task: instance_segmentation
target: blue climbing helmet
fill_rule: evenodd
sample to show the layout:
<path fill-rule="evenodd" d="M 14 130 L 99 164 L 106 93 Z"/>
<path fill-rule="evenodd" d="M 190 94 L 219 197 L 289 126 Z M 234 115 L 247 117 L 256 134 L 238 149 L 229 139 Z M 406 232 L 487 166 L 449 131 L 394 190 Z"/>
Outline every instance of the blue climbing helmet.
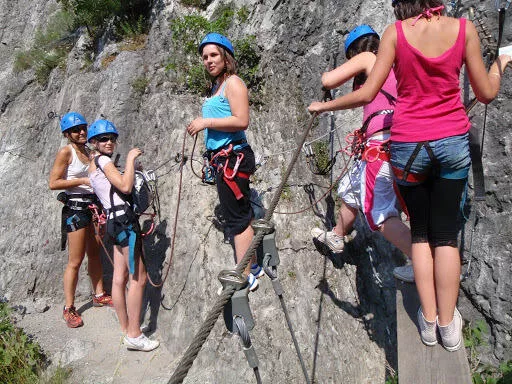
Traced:
<path fill-rule="evenodd" d="M 87 141 L 90 142 L 92 138 L 104 134 L 113 134 L 117 136 L 119 135 L 117 130 L 113 123 L 107 120 L 100 119 L 96 121 L 89 127 L 87 135 Z"/>
<path fill-rule="evenodd" d="M 76 112 L 68 112 L 62 117 L 60 122 L 61 132 L 64 132 L 74 127 L 82 125 L 86 125 L 87 127 L 87 122 L 84 117 L 80 114 Z"/>
<path fill-rule="evenodd" d="M 230 53 L 233 58 L 235 57 L 234 48 L 232 44 L 228 38 L 221 34 L 217 33 L 208 33 L 202 40 L 198 48 L 199 54 L 202 54 L 203 47 L 208 44 L 214 44 L 219 46 L 225 49 Z"/>
<path fill-rule="evenodd" d="M 380 37 L 379 36 L 375 30 L 368 25 L 364 24 L 363 24 L 356 27 L 350 31 L 345 41 L 345 54 L 347 54 L 347 52 L 350 47 L 355 41 L 361 37 L 366 36 L 373 35 L 377 36 L 378 39 Z"/>

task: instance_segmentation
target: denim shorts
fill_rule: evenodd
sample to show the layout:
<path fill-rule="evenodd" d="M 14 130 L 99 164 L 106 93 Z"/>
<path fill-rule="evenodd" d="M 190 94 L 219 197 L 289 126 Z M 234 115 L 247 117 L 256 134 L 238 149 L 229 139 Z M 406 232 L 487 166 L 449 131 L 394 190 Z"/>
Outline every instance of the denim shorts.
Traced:
<path fill-rule="evenodd" d="M 469 133 L 464 135 L 452 136 L 428 142 L 437 164 L 432 161 L 425 147 L 421 148 L 408 171 L 411 173 L 422 174 L 430 174 L 443 179 L 447 179 L 458 180 L 467 178 L 471 162 L 469 147 Z M 403 171 L 418 143 L 414 142 L 392 142 L 390 147 L 391 155 L 391 163 L 393 167 Z M 397 179 L 397 184 L 406 186 L 420 184 L 417 182 L 413 182 Z"/>

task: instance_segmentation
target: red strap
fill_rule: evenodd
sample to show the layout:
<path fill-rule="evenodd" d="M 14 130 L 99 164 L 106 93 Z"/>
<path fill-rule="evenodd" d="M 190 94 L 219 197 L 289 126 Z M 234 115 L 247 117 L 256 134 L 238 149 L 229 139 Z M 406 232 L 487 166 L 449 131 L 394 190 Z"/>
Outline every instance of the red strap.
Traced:
<path fill-rule="evenodd" d="M 232 190 L 235 195 L 236 199 L 239 200 L 244 196 L 235 180 L 233 179 L 229 179 L 223 175 L 223 179 L 231 190 Z M 237 176 L 244 179 L 249 179 L 250 175 L 251 174 L 239 171 L 238 171 L 236 175 Z"/>
<path fill-rule="evenodd" d="M 406 177 L 405 181 L 415 183 L 419 183 L 423 182 L 427 179 L 428 175 L 428 173 L 419 174 L 417 173 L 413 173 L 409 172 Z M 404 171 L 400 169 L 393 166 L 393 172 L 395 176 L 398 180 L 403 180 Z"/>

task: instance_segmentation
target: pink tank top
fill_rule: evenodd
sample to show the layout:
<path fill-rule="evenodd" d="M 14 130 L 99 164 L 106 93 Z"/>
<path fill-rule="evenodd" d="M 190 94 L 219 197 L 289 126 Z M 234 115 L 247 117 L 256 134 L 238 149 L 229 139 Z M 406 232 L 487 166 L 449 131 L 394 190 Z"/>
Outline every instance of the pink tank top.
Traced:
<path fill-rule="evenodd" d="M 379 92 L 373 101 L 363 107 L 363 123 L 373 114 L 378 111 L 387 110 L 393 110 L 395 106 L 397 94 L 396 87 L 396 79 L 393 70 L 391 70 L 385 82 L 382 87 L 383 92 Z M 366 132 L 366 137 L 368 138 L 377 132 L 391 128 L 393 114 L 383 114 L 381 115 L 377 115 L 372 118 L 371 119 Z"/>
<path fill-rule="evenodd" d="M 399 142 L 414 142 L 432 140 L 468 133 L 470 127 L 470 123 L 461 100 L 461 96 L 459 79 L 460 69 L 464 62 L 465 54 L 465 31 L 466 19 L 459 19 L 459 31 L 456 43 L 441 55 L 434 58 L 425 57 L 420 51 L 409 44 L 404 35 L 401 20 L 395 23 L 397 34 L 397 41 L 395 63 L 394 69 L 397 80 L 398 101 L 395 110 L 391 132 L 391 140 Z"/>

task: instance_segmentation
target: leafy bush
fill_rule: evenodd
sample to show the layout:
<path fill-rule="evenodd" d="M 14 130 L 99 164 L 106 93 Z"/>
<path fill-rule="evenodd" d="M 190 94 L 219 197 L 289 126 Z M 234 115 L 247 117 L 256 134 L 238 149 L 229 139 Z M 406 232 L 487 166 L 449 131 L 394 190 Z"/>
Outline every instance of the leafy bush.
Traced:
<path fill-rule="evenodd" d="M 6 384 L 13 383 L 33 383 L 38 381 L 38 374 L 42 367 L 43 355 L 39 346 L 30 340 L 21 330 L 14 327 L 11 321 L 10 315 L 10 311 L 6 303 L 0 303 L 0 382 Z"/>
<path fill-rule="evenodd" d="M 74 29 L 84 26 L 86 27 L 90 36 L 95 39 L 100 36 L 111 22 L 113 23 L 114 31 L 118 37 L 122 38 L 127 37 L 131 38 L 136 35 L 142 34 L 146 32 L 148 27 L 147 20 L 149 12 L 149 0 L 58 0 L 62 5 L 63 9 L 73 15 L 73 25 Z"/>
<path fill-rule="evenodd" d="M 201 40 L 207 33 L 214 32 L 226 34 L 234 22 L 247 21 L 248 11 L 244 6 L 236 12 L 231 5 L 219 7 L 214 13 L 212 19 L 208 20 L 199 14 L 195 13 L 173 19 L 170 24 L 174 51 L 166 66 L 166 70 L 175 72 L 177 80 L 180 86 L 193 93 L 204 93 L 209 77 L 205 70 L 203 65 L 199 62 L 197 48 Z M 238 74 L 246 83 L 251 92 L 251 102 L 255 100 L 255 95 L 262 89 L 262 79 L 258 75 L 260 59 L 255 36 L 250 35 L 240 39 L 232 39 L 239 67 Z"/>
<path fill-rule="evenodd" d="M 205 10 L 212 1 L 213 0 L 183 0 L 179 1 L 185 6 L 190 6 L 195 7 L 200 9 Z"/>
<path fill-rule="evenodd" d="M 145 91 L 149 83 L 149 79 L 148 79 L 144 76 L 142 76 L 137 78 L 131 83 L 132 87 L 136 93 L 141 94 L 143 94 Z"/>
<path fill-rule="evenodd" d="M 488 331 L 488 327 L 484 320 L 479 320 L 474 323 L 469 322 L 463 329 L 463 333 L 465 346 L 469 351 L 469 356 L 468 356 L 472 373 L 472 380 L 473 384 L 507 384 L 512 383 L 512 361 L 503 362 L 498 368 L 487 364 L 482 364 L 477 353 L 477 347 L 486 345 L 485 339 L 486 339 Z"/>
<path fill-rule="evenodd" d="M 49 75 L 54 68 L 64 65 L 67 55 L 71 48 L 73 42 L 70 37 L 71 33 L 72 19 L 71 15 L 65 11 L 59 11 L 51 17 L 44 31 L 40 29 L 36 31 L 33 47 L 25 51 L 21 51 L 16 54 L 13 69 L 15 73 L 18 73 L 33 68 L 35 72 L 36 80 L 41 84 L 46 83 Z"/>
<path fill-rule="evenodd" d="M 323 172 L 327 170 L 330 164 L 330 157 L 329 142 L 323 141 L 317 141 L 312 143 L 313 151 L 315 156 L 314 158 L 317 167 L 320 172 Z"/>

